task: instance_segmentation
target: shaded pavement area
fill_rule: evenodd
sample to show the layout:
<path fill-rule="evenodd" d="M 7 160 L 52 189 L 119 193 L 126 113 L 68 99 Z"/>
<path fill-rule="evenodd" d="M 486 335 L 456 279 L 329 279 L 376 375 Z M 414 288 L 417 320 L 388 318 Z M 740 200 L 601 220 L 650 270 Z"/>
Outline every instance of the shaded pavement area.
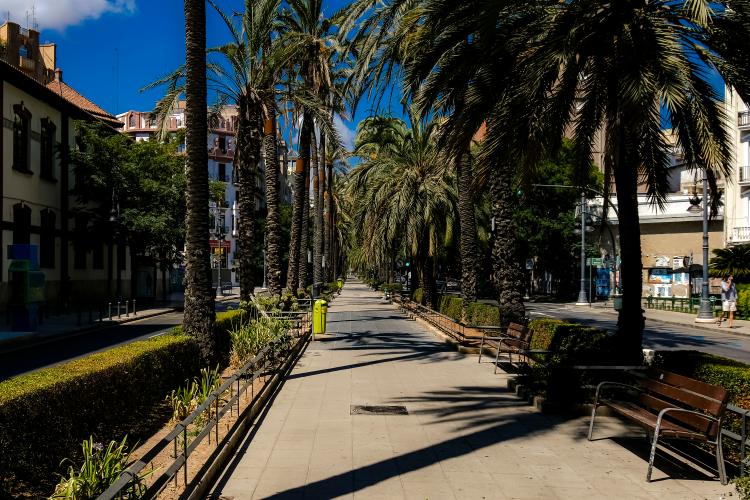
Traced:
<path fill-rule="evenodd" d="M 733 490 L 733 486 L 723 486 L 708 473 L 686 465 L 664 450 L 658 454 L 653 483 L 644 482 L 649 447 L 641 432 L 611 417 L 598 417 L 594 442 L 586 441 L 588 418 L 552 416 L 540 413 L 507 389 L 508 374 L 494 375 L 491 363 L 477 364 L 477 357 L 458 354 L 417 322 L 410 321 L 359 282 L 349 282 L 329 311 L 328 326 L 331 339 L 312 343 L 216 484 L 211 496 L 227 498 L 412 498 L 416 499 L 595 498 L 717 498 Z M 386 411 L 382 406 L 399 407 L 409 414 L 366 414 L 367 410 Z"/>

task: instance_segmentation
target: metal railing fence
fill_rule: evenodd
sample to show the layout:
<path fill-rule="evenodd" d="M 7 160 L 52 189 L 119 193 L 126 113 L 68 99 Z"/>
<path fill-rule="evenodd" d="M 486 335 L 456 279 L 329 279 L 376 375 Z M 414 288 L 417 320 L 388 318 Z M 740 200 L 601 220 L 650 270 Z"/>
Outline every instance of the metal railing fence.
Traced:
<path fill-rule="evenodd" d="M 219 432 L 219 424 L 223 416 L 234 411 L 239 415 L 244 411 L 241 407 L 242 396 L 251 390 L 251 399 L 245 404 L 245 409 L 254 405 L 262 391 L 255 392 L 254 382 L 263 377 L 265 382 L 283 366 L 286 356 L 297 351 L 299 346 L 310 338 L 311 331 L 308 310 L 303 310 L 278 317 L 288 317 L 294 321 L 295 327 L 290 329 L 290 333 L 294 332 L 291 341 L 284 337 L 275 339 L 209 395 L 192 413 L 174 427 L 172 431 L 125 470 L 117 480 L 97 500 L 108 500 L 121 497 L 128 492 L 134 495 L 139 484 L 135 481 L 154 459 L 171 445 L 173 449 L 171 464 L 146 488 L 144 497 L 151 498 L 157 496 L 171 480 L 178 481 L 178 474 L 182 469 L 184 486 L 188 486 L 188 459 L 204 439 L 208 438 L 210 444 L 212 432 L 216 447 L 220 445 Z M 190 440 L 191 435 L 196 429 L 189 431 L 189 427 L 194 423 L 200 426 L 197 435 Z"/>

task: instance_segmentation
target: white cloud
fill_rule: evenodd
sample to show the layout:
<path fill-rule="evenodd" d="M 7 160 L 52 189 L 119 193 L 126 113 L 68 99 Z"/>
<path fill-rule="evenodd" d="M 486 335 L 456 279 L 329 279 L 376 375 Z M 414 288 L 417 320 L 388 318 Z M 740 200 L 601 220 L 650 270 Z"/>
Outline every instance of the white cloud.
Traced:
<path fill-rule="evenodd" d="M 352 129 L 347 126 L 337 114 L 334 118 L 334 125 L 337 130 L 345 148 L 350 151 L 353 150 L 356 131 Z"/>
<path fill-rule="evenodd" d="M 11 20 L 25 27 L 28 12 L 30 27 L 32 23 L 32 7 L 39 29 L 51 29 L 61 31 L 70 26 L 77 25 L 85 20 L 96 19 L 107 13 L 132 13 L 136 10 L 135 0 L 0 0 L 0 19 L 6 20 L 9 12 Z"/>

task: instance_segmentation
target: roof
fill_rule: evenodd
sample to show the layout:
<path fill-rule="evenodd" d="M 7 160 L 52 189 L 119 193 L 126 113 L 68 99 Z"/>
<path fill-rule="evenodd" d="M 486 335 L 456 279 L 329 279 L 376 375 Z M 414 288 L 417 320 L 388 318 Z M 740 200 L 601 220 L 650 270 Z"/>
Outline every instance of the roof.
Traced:
<path fill-rule="evenodd" d="M 118 128 L 123 125 L 117 119 L 82 96 L 68 85 L 62 83 L 70 92 L 66 92 L 61 85 L 56 89 L 52 88 L 58 82 L 53 82 L 48 86 L 29 76 L 16 67 L 0 58 L 0 81 L 4 80 L 36 98 L 48 103 L 76 119 L 99 120 L 111 128 Z M 84 108 L 85 104 L 88 109 Z"/>
<path fill-rule="evenodd" d="M 86 98 L 63 81 L 56 79 L 45 86 L 79 108 L 87 112 L 104 121 L 109 122 L 113 125 L 121 125 L 121 122 L 114 116 L 104 110 L 97 105 Z"/>

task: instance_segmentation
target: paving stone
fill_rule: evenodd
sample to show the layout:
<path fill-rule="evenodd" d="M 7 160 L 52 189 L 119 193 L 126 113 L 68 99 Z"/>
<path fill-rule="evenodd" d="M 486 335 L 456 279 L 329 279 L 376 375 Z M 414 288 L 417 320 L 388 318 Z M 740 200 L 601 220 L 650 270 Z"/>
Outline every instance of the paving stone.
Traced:
<path fill-rule="evenodd" d="M 477 363 L 477 357 L 457 354 L 418 322 L 409 321 L 357 281 L 349 282 L 328 313 L 329 329 L 333 334 L 344 332 L 338 340 L 312 343 L 281 389 L 250 443 L 242 450 L 221 491 L 236 498 L 319 498 L 508 499 L 719 498 L 733 489 L 688 468 L 675 473 L 666 459 L 657 460 L 653 482 L 645 483 L 647 444 L 641 431 L 612 417 L 598 417 L 594 442 L 587 441 L 588 417 L 564 418 L 540 413 L 507 390 L 508 373 L 493 374 L 492 363 Z M 402 405 L 409 415 L 351 415 L 351 405 Z"/>

